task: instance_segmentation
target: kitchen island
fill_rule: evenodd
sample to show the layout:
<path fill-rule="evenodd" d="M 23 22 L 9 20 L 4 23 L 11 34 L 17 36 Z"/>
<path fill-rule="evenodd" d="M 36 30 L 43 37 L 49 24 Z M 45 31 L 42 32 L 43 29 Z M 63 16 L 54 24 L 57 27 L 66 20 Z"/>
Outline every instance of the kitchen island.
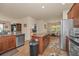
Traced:
<path fill-rule="evenodd" d="M 45 35 L 47 34 L 38 34 L 36 35 L 32 35 L 32 40 L 37 39 L 38 39 L 38 50 L 39 50 L 38 52 L 41 56 L 47 47 L 50 41 L 50 35 L 49 34 Z"/>
<path fill-rule="evenodd" d="M 12 33 L 12 34 L 7 34 L 7 35 L 0 35 L 0 54 L 1 54 L 8 51 L 9 50 L 13 49 L 17 47 L 17 44 L 19 46 L 24 44 L 24 40 L 26 39 L 24 37 L 25 37 L 25 34 L 22 33 L 15 33 L 15 34 Z M 21 44 L 21 41 L 22 41 L 22 44 Z M 19 44 L 18 44 L 19 43 Z"/>

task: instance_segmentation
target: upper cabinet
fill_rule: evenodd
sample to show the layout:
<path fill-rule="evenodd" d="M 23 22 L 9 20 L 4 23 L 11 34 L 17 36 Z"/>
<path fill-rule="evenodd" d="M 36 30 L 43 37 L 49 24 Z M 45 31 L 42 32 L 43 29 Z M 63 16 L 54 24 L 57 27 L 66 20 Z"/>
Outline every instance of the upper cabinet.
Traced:
<path fill-rule="evenodd" d="M 79 27 L 79 3 L 77 3 L 73 4 L 73 5 L 69 12 L 68 13 L 68 19 L 73 19 L 74 23 L 75 28 L 76 27 Z"/>
<path fill-rule="evenodd" d="M 11 31 L 14 32 L 22 32 L 22 25 L 19 23 L 15 23 L 17 24 L 12 24 L 11 27 Z"/>

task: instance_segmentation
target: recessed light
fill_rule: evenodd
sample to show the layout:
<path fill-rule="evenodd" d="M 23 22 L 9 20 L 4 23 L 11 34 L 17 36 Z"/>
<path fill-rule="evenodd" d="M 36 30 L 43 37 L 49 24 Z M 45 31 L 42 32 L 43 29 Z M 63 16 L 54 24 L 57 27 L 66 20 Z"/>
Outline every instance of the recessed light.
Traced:
<path fill-rule="evenodd" d="M 65 3 L 62 3 L 62 5 L 65 5 Z"/>
<path fill-rule="evenodd" d="M 42 7 L 43 8 L 45 8 L 44 4 Z"/>

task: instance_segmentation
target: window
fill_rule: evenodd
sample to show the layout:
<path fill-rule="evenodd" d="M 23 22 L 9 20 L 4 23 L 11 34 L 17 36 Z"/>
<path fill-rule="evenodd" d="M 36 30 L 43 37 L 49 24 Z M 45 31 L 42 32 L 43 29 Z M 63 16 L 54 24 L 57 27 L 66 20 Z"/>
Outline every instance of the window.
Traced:
<path fill-rule="evenodd" d="M 3 30 L 3 24 L 0 24 L 0 32 L 4 31 Z"/>

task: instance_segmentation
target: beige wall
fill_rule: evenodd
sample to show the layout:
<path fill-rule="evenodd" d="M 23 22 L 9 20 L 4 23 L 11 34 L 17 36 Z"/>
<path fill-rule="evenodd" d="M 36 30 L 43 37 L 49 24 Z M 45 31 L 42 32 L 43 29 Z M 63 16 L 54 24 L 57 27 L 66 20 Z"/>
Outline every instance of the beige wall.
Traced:
<path fill-rule="evenodd" d="M 11 23 L 17 22 L 15 21 L 17 20 L 9 17 L 7 17 L 5 16 L 0 14 L 0 23 L 4 23 L 4 30 L 7 31 L 11 31 Z"/>
<path fill-rule="evenodd" d="M 67 16 L 68 10 L 63 10 L 63 19 L 68 19 Z"/>
<path fill-rule="evenodd" d="M 42 20 L 37 20 L 29 16 L 21 19 L 18 19 L 17 22 L 20 22 L 22 24 L 22 28 L 22 32 L 26 34 L 26 40 L 30 40 L 31 39 L 30 35 L 31 35 L 32 28 L 34 25 L 35 23 L 37 26 L 37 34 L 42 34 L 43 32 L 43 34 L 47 33 L 47 29 L 44 28 L 44 24 L 48 24 L 44 21 Z M 24 27 L 23 25 L 26 24 L 27 24 L 27 27 Z"/>
<path fill-rule="evenodd" d="M 57 24 L 55 23 L 59 24 L 60 24 L 60 23 L 63 18 L 64 17 L 60 18 L 54 18 L 47 20 L 47 32 L 51 34 L 52 33 L 50 27 L 49 28 L 50 24 Z"/>
<path fill-rule="evenodd" d="M 35 23 L 35 19 L 29 16 L 26 17 L 21 19 L 17 19 L 16 23 L 17 22 L 22 24 L 22 33 L 25 33 L 25 40 L 30 40 L 31 39 L 30 34 L 31 36 L 31 31 L 32 27 Z M 26 28 L 25 26 L 24 28 L 24 24 L 27 24 Z"/>
<path fill-rule="evenodd" d="M 47 27 L 48 27 L 48 23 L 52 23 L 59 22 L 61 18 L 56 18 L 48 20 L 42 20 L 44 19 L 36 20 L 35 18 L 28 16 L 24 18 L 20 19 L 15 19 L 6 17 L 0 16 L 0 19 L 4 21 L 5 21 L 6 24 L 4 25 L 9 27 L 4 29 L 8 31 L 11 30 L 11 24 L 14 23 L 21 23 L 22 25 L 22 33 L 25 33 L 25 38 L 26 40 L 30 40 L 31 39 L 30 35 L 31 35 L 32 28 L 34 24 L 37 24 L 37 34 L 46 34 L 48 30 L 48 29 L 44 27 L 44 23 L 46 26 Z M 24 24 L 27 24 L 27 27 L 24 27 Z"/>
<path fill-rule="evenodd" d="M 46 20 L 47 23 L 54 23 L 59 22 L 63 19 L 63 15 L 62 18 L 54 18 Z"/>
<path fill-rule="evenodd" d="M 37 20 L 37 24 L 36 22 L 37 26 L 37 31 L 38 29 L 37 33 L 40 34 L 46 34 L 47 32 L 47 22 L 44 20 Z M 46 25 L 46 29 L 45 26 L 44 25 Z"/>
<path fill-rule="evenodd" d="M 32 28 L 34 24 L 37 24 L 37 33 L 39 34 L 43 33 L 43 34 L 47 33 L 47 29 L 44 28 L 44 24 L 48 24 L 44 21 L 42 20 L 37 20 L 29 16 L 26 17 L 21 19 L 15 19 L 11 18 L 1 15 L 0 16 L 0 22 L 6 23 L 4 25 L 5 28 L 3 28 L 7 31 L 10 31 L 11 29 L 11 24 L 16 23 L 21 23 L 22 25 L 22 33 L 25 33 L 25 38 L 26 40 L 30 40 L 31 39 L 30 35 L 31 35 Z M 24 27 L 24 24 L 27 24 L 27 27 Z M 5 27 L 8 26 L 8 28 Z"/>

